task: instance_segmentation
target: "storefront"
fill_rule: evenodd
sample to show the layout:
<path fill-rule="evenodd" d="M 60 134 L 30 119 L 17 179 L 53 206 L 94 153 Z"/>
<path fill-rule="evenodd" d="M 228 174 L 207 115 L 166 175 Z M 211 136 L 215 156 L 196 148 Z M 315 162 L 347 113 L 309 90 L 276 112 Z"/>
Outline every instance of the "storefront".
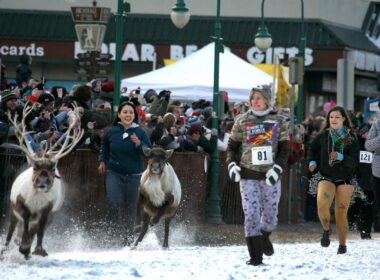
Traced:
<path fill-rule="evenodd" d="M 68 86 L 88 77 L 82 63 L 86 58 L 77 58 L 82 51 L 75 32 L 74 24 L 69 12 L 0 10 L 0 59 L 7 66 L 6 74 L 7 78 L 13 79 L 20 54 L 26 53 L 33 57 L 32 69 L 34 77 L 38 79 L 43 75 L 48 82 Z M 343 58 L 355 60 L 355 110 L 361 110 L 365 98 L 379 95 L 379 81 L 377 73 L 380 69 L 380 49 L 365 35 L 365 31 L 348 29 L 318 20 L 307 19 L 305 23 L 306 40 L 305 61 L 305 116 L 327 101 L 336 99 L 337 60 Z M 130 14 L 125 21 L 122 51 L 122 77 L 129 77 L 152 70 L 154 66 L 163 67 L 163 59 L 179 59 L 192 53 L 210 42 L 215 20 L 211 17 L 193 17 L 188 25 L 182 30 L 175 29 L 168 16 L 158 15 L 138 15 Z M 278 58 L 281 63 L 287 65 L 287 60 L 298 54 L 299 31 L 300 27 L 299 20 L 291 19 L 283 20 L 267 19 L 266 24 L 273 38 L 272 47 L 262 54 L 254 45 L 253 40 L 259 24 L 259 18 L 232 18 L 222 18 L 222 31 L 223 43 L 241 58 L 251 63 L 272 63 L 274 58 Z M 102 48 L 103 57 L 100 63 L 91 63 L 96 78 L 113 80 L 113 64 L 115 55 L 115 30 L 114 17 L 110 18 Z"/>

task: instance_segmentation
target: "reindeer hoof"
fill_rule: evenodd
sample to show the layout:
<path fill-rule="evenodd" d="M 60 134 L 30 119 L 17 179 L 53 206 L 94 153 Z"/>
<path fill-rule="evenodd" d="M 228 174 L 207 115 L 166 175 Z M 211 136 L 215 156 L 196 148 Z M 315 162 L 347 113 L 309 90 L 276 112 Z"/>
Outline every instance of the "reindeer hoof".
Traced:
<path fill-rule="evenodd" d="M 35 248 L 34 252 L 33 250 L 33 255 L 38 255 L 44 257 L 48 256 L 48 253 L 41 247 L 37 248 Z"/>
<path fill-rule="evenodd" d="M 29 259 L 30 257 L 30 247 L 26 247 L 20 246 L 19 248 L 19 252 L 24 255 L 25 259 Z"/>
<path fill-rule="evenodd" d="M 9 248 L 7 244 L 1 251 L 0 254 L 0 261 L 3 261 L 4 259 L 4 255 L 8 250 Z"/>

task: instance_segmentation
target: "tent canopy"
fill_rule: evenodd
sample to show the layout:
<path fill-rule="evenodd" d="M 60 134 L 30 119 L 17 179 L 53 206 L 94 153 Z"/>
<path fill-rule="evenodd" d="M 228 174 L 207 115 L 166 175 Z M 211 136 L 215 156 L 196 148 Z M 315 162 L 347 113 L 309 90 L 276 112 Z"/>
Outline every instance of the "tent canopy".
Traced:
<path fill-rule="evenodd" d="M 210 44 L 173 64 L 153 71 L 130 78 L 122 80 L 121 87 L 126 87 L 129 89 L 134 89 L 140 87 L 142 94 L 151 88 L 158 92 L 162 90 L 171 90 L 172 99 L 187 100 L 205 99 L 212 102 L 213 96 L 214 70 L 214 42 Z M 219 82 L 219 91 L 224 91 L 228 92 L 229 100 L 233 102 L 247 101 L 250 90 L 256 86 L 264 84 L 269 84 L 273 82 L 272 76 L 257 68 L 235 55 L 226 47 L 223 53 L 220 53 Z"/>

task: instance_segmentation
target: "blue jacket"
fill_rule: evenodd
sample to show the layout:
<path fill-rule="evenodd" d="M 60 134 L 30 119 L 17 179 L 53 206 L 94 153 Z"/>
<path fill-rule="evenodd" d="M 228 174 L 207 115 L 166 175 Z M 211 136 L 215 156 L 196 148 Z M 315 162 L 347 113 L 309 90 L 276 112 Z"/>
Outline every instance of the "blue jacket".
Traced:
<path fill-rule="evenodd" d="M 142 148 L 143 145 L 150 147 L 152 146 L 148 137 L 144 129 L 136 124 L 134 124 L 128 129 L 126 131 L 120 123 L 115 126 L 111 127 L 106 133 L 103 138 L 99 157 L 99 161 L 106 163 L 107 168 L 122 175 L 143 173 L 144 169 L 144 162 Z M 138 147 L 131 141 L 130 137 L 134 132 L 141 142 L 141 143 Z M 129 136 L 122 138 L 125 131 Z"/>

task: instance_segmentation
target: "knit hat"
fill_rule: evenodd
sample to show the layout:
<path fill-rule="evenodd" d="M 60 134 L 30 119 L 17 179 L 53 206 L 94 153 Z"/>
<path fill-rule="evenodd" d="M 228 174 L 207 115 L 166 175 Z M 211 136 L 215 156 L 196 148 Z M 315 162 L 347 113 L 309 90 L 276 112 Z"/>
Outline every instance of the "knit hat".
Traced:
<path fill-rule="evenodd" d="M 194 125 L 202 126 L 202 123 L 199 117 L 197 116 L 193 116 L 189 118 L 188 118 L 187 122 L 189 126 Z"/>
<path fill-rule="evenodd" d="M 46 93 L 42 94 L 38 97 L 38 102 L 43 105 L 46 105 L 51 102 L 55 102 L 53 101 L 55 100 L 53 95 Z"/>
<path fill-rule="evenodd" d="M 113 91 L 114 89 L 114 83 L 112 82 L 106 82 L 108 83 L 103 83 L 102 86 L 102 91 L 109 92 Z"/>
<path fill-rule="evenodd" d="M 10 90 L 5 90 L 1 92 L 1 100 L 0 98 L 1 103 L 5 104 L 7 101 L 12 100 L 16 100 L 18 99 L 16 95 Z"/>
<path fill-rule="evenodd" d="M 249 96 L 249 100 L 250 102 L 252 98 L 254 93 L 259 92 L 265 100 L 268 105 L 271 106 L 272 97 L 272 93 L 271 86 L 269 85 L 262 85 L 252 88 L 251 92 Z"/>
<path fill-rule="evenodd" d="M 196 124 L 192 124 L 188 130 L 187 133 L 188 135 L 192 135 L 196 133 L 202 134 L 202 130 L 201 126 Z"/>
<path fill-rule="evenodd" d="M 165 128 L 169 130 L 170 128 L 171 127 L 175 125 L 176 121 L 176 116 L 175 118 L 174 114 L 170 113 L 166 113 L 163 118 L 163 123 L 165 127 Z"/>

